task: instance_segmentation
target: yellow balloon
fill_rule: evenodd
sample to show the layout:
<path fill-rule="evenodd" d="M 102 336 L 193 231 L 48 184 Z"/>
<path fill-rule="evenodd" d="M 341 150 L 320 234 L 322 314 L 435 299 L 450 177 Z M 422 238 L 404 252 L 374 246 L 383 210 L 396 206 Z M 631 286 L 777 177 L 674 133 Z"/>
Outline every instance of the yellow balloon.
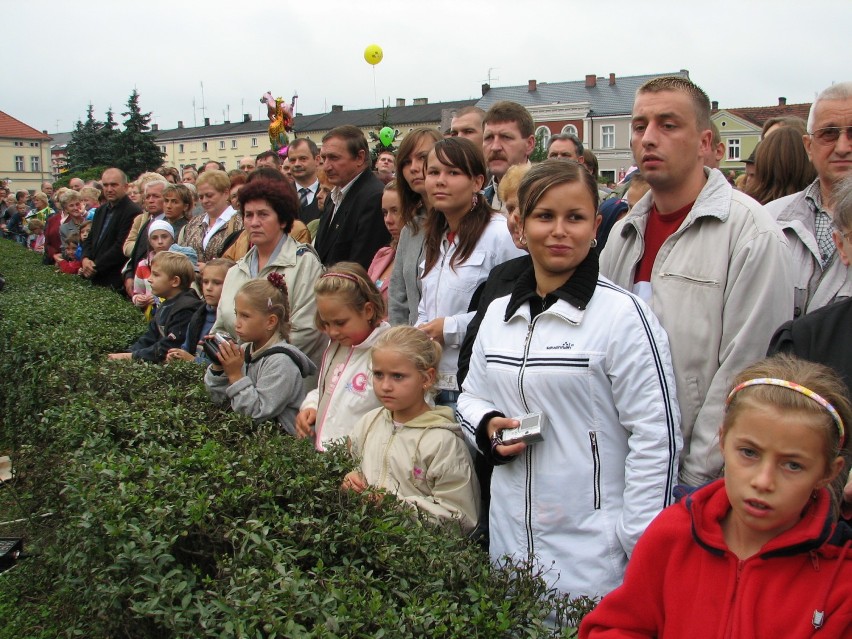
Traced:
<path fill-rule="evenodd" d="M 375 65 L 379 63 L 383 58 L 383 52 L 380 46 L 372 44 L 367 46 L 364 52 L 364 60 L 371 65 Z"/>

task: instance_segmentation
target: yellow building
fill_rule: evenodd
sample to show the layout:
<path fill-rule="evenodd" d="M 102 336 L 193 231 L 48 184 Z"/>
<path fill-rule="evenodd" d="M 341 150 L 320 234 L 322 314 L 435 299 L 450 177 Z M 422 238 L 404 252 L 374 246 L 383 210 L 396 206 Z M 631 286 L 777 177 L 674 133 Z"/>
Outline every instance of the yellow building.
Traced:
<path fill-rule="evenodd" d="M 50 146 L 51 137 L 5 113 L 0 110 L 0 180 L 4 180 L 12 190 L 26 190 L 33 192 L 41 189 L 42 182 L 52 180 Z"/>
<path fill-rule="evenodd" d="M 237 168 L 239 159 L 247 155 L 253 156 L 270 149 L 268 134 L 268 120 L 253 121 L 247 113 L 242 122 L 232 123 L 211 124 L 209 118 L 205 118 L 205 125 L 197 127 L 185 127 L 179 120 L 177 128 L 168 130 L 153 129 L 158 145 L 165 155 L 164 165 L 181 168 L 187 165 L 199 166 L 210 160 L 222 162 L 227 170 Z M 324 135 L 333 128 L 347 124 L 359 127 L 373 146 L 371 133 L 378 135 L 382 108 L 377 108 L 346 111 L 342 106 L 334 105 L 329 113 L 309 115 L 297 115 L 294 119 L 294 132 L 289 135 L 291 140 L 297 137 L 311 139 L 319 146 Z M 405 105 L 404 99 L 398 99 L 396 105 L 387 109 L 387 118 L 391 127 L 400 132 L 393 144 L 397 148 L 406 134 L 417 127 L 426 126 L 442 130 L 447 129 L 453 113 L 463 107 L 475 104 L 476 100 L 468 100 L 430 104 L 426 98 L 417 98 L 412 105 Z"/>

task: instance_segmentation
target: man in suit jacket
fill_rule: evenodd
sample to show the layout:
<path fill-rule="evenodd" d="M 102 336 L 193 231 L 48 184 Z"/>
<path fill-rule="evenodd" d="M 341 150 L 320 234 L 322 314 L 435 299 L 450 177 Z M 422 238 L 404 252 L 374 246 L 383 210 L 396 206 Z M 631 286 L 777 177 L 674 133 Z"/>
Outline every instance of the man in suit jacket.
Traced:
<path fill-rule="evenodd" d="M 300 202 L 299 220 L 306 224 L 320 217 L 321 212 L 318 205 L 316 197 L 320 184 L 317 175 L 319 155 L 319 151 L 316 145 L 312 140 L 305 138 L 297 138 L 288 146 L 288 152 L 291 174 L 295 181 L 295 186 Z"/>
<path fill-rule="evenodd" d="M 83 255 L 81 275 L 91 280 L 93 284 L 111 287 L 118 291 L 123 290 L 121 272 L 126 259 L 123 250 L 123 244 L 131 228 L 134 219 L 142 210 L 127 197 L 127 176 L 118 168 L 109 168 L 103 173 L 102 180 L 103 192 L 107 202 L 96 210 L 89 235 L 83 244 Z"/>
<path fill-rule="evenodd" d="M 324 162 L 323 166 L 329 181 L 334 187 L 326 202 L 314 245 L 323 264 L 328 265 L 341 261 L 355 261 L 367 269 L 378 249 L 389 244 L 391 237 L 384 224 L 381 212 L 381 201 L 384 185 L 372 172 L 369 150 L 366 138 L 358 128 L 350 125 L 345 125 L 333 129 L 323 137 L 321 155 Z"/>

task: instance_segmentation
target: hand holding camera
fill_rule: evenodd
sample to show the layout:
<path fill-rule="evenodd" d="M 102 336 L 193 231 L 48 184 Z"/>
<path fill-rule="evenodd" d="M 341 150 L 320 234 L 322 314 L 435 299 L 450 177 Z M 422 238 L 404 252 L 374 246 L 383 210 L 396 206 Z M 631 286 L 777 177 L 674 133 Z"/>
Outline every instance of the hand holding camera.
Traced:
<path fill-rule="evenodd" d="M 503 457 L 513 457 L 523 452 L 528 445 L 543 441 L 546 422 L 546 418 L 543 413 L 538 412 L 512 418 L 496 417 L 490 420 L 488 426 L 488 432 L 493 452 Z"/>
<path fill-rule="evenodd" d="M 244 376 L 242 371 L 244 360 L 244 355 L 242 350 L 236 343 L 231 336 L 226 333 L 215 333 L 204 338 L 203 345 L 204 350 L 207 355 L 215 365 L 220 365 L 229 379 L 232 384 Z"/>

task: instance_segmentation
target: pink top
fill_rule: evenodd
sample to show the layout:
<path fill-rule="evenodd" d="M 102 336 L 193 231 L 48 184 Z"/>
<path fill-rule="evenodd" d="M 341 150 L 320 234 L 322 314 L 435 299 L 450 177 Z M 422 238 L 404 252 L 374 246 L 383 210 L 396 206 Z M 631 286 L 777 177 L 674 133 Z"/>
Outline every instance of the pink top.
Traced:
<path fill-rule="evenodd" d="M 388 246 L 379 249 L 373 259 L 368 269 L 368 276 L 374 283 L 381 293 L 387 308 L 388 298 L 388 287 L 392 270 L 388 274 L 384 280 L 379 279 L 387 267 L 393 264 L 397 250 Z M 383 319 L 387 319 L 387 311 L 385 315 Z"/>

